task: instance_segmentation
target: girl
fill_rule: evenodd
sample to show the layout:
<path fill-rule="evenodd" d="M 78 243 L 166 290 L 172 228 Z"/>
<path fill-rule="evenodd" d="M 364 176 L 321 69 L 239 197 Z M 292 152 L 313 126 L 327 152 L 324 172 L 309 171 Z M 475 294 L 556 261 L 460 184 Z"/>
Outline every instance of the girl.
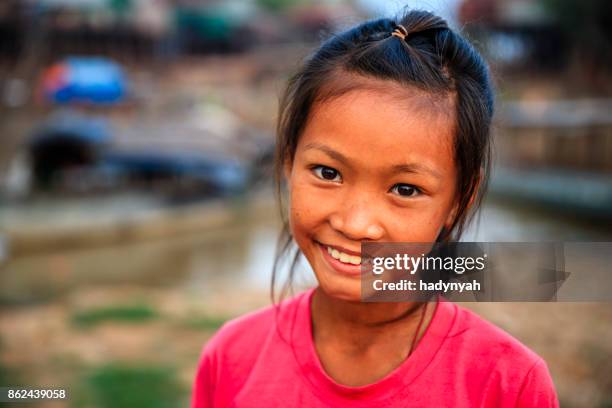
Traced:
<path fill-rule="evenodd" d="M 414 407 L 553 407 L 559 405 L 545 361 L 512 337 L 463 308 L 446 301 L 429 302 L 360 303 L 360 244 L 364 242 L 447 242 L 458 239 L 481 200 L 489 171 L 489 132 L 494 100 L 486 64 L 478 53 L 442 19 L 427 12 L 410 11 L 397 21 L 386 19 L 367 22 L 325 41 L 291 80 L 281 101 L 277 148 L 277 180 L 285 179 L 289 195 L 289 220 L 280 249 L 285 256 L 297 245 L 292 264 L 303 254 L 314 271 L 319 286 L 293 298 L 227 323 L 205 346 L 194 382 L 192 407 L 345 407 L 409 406 Z"/>

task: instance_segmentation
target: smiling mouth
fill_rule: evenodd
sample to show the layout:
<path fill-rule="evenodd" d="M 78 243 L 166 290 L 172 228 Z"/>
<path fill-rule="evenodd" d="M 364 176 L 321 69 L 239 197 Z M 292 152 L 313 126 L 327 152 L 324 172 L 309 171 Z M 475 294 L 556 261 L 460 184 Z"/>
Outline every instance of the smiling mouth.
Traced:
<path fill-rule="evenodd" d="M 361 265 L 361 256 L 349 254 L 338 250 L 329 246 L 322 244 L 322 245 L 331 257 L 345 264 L 350 265 Z"/>

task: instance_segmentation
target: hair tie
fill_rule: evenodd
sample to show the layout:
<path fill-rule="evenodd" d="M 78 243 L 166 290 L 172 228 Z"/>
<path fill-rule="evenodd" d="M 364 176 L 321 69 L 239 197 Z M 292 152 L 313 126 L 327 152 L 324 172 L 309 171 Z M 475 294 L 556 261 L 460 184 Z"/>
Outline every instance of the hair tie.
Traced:
<path fill-rule="evenodd" d="M 402 25 L 400 24 L 396 25 L 396 26 L 391 34 L 393 36 L 395 36 L 403 40 L 405 40 L 408 34 L 408 32 L 406 28 Z"/>

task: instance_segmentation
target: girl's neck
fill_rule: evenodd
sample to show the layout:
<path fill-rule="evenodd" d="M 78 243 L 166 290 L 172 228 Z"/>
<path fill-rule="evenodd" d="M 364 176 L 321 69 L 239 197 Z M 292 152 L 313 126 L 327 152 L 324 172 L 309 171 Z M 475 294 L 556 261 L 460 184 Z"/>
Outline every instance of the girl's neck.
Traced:
<path fill-rule="evenodd" d="M 362 328 L 368 330 L 374 328 L 388 325 L 390 326 L 408 321 L 413 319 L 424 303 L 420 302 L 365 302 L 348 301 L 332 297 L 326 294 L 321 288 L 317 288 L 313 294 L 312 305 L 312 314 L 320 316 L 324 320 L 330 323 L 348 326 L 358 330 Z"/>
<path fill-rule="evenodd" d="M 387 302 L 367 303 L 347 301 L 329 296 L 318 287 L 313 295 L 311 308 L 312 324 L 315 341 L 327 341 L 335 343 L 339 346 L 365 348 L 376 346 L 379 342 L 390 343 L 395 343 L 409 347 L 412 342 L 417 343 L 425 331 L 433 315 L 435 307 L 424 307 L 426 303 L 418 302 Z"/>
<path fill-rule="evenodd" d="M 328 296 L 318 287 L 313 295 L 311 307 L 313 339 L 321 364 L 330 377 L 341 384 L 352 386 L 358 386 L 372 383 L 384 377 L 404 362 L 409 356 L 418 342 L 432 318 L 434 307 L 425 307 L 425 303 L 408 302 L 370 303 L 350 302 Z"/>

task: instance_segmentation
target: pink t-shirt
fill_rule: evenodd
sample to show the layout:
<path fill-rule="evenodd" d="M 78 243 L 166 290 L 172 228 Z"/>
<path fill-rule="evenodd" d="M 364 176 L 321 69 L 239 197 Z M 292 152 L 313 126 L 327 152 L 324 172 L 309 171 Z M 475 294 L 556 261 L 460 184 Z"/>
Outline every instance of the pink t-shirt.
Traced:
<path fill-rule="evenodd" d="M 537 355 L 508 334 L 468 310 L 446 301 L 438 302 L 433 318 L 415 350 L 400 366 L 376 383 L 357 387 L 344 386 L 331 379 L 323 369 L 315 350 L 311 328 L 310 302 L 314 291 L 308 290 L 285 302 L 276 310 L 271 306 L 226 323 L 205 346 L 198 367 L 192 394 L 192 408 L 216 407 L 478 407 L 559 407 L 555 390 L 545 362 Z"/>

